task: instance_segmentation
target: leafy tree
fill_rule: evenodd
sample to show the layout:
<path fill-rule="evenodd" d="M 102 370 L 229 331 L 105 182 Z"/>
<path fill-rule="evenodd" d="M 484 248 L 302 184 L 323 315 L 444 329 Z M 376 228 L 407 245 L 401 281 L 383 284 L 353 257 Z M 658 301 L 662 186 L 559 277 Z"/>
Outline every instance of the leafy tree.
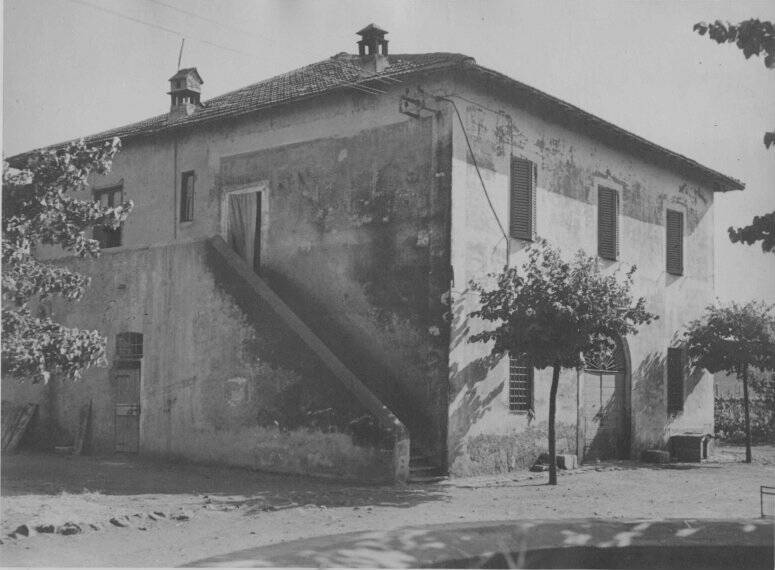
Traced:
<path fill-rule="evenodd" d="M 82 369 L 104 362 L 105 340 L 98 332 L 67 328 L 49 319 L 32 316 L 31 304 L 57 295 L 73 301 L 80 299 L 89 283 L 89 278 L 63 267 L 38 261 L 35 250 L 41 245 L 59 246 L 68 252 L 82 257 L 99 255 L 99 242 L 86 236 L 86 231 L 95 225 L 115 229 L 125 220 L 132 207 L 131 202 L 114 207 L 102 207 L 98 201 L 76 199 L 72 194 L 86 188 L 89 173 L 103 174 L 109 171 L 114 157 L 120 147 L 120 141 L 116 139 L 99 147 L 87 147 L 82 140 L 57 149 L 35 151 L 3 165 L 2 211 L 2 326 L 3 330 L 2 363 L 5 372 L 15 376 L 47 381 L 53 372 L 59 372 L 68 377 L 78 377 Z"/>
<path fill-rule="evenodd" d="M 764 55 L 765 66 L 770 69 L 775 69 L 775 26 L 772 22 L 755 19 L 750 19 L 736 24 L 725 23 L 718 20 L 710 24 L 702 22 L 695 24 L 693 29 L 701 35 L 708 34 L 709 38 L 720 44 L 725 43 L 735 43 L 747 59 L 754 55 L 759 56 Z M 758 241 L 762 241 L 762 250 L 775 253 L 775 211 L 761 216 L 755 216 L 751 224 L 738 228 L 728 227 L 729 238 L 733 243 L 742 242 L 750 245 Z M 775 130 L 764 133 L 764 143 L 766 147 L 775 146 Z"/>
<path fill-rule="evenodd" d="M 708 306 L 703 316 L 690 324 L 686 333 L 687 351 L 694 364 L 707 370 L 712 373 L 723 371 L 736 374 L 743 383 L 743 392 L 746 438 L 746 462 L 751 463 L 751 435 L 748 376 L 750 367 L 755 367 L 762 371 L 775 371 L 775 318 L 772 313 L 775 308 L 762 302 L 752 301 L 742 305 L 735 303 L 725 306 Z"/>
<path fill-rule="evenodd" d="M 754 216 L 752 223 L 748 226 L 737 228 L 730 227 L 728 231 L 730 239 L 733 243 L 740 242 L 751 245 L 761 240 L 762 251 L 775 253 L 775 211 L 759 216 Z"/>
<path fill-rule="evenodd" d="M 480 308 L 469 315 L 497 324 L 496 328 L 472 335 L 468 342 L 493 342 L 492 354 L 498 356 L 508 352 L 526 355 L 533 366 L 540 369 L 551 367 L 553 372 L 550 391 L 548 441 L 550 461 L 550 484 L 557 485 L 555 435 L 556 398 L 561 368 L 580 368 L 584 363 L 584 355 L 594 351 L 614 351 L 616 337 L 635 334 L 639 325 L 649 323 L 657 317 L 645 311 L 645 299 L 632 300 L 631 289 L 635 267 L 628 270 L 623 281 L 618 281 L 616 275 L 603 275 L 597 260 L 580 250 L 571 262 L 563 261 L 559 251 L 542 241 L 530 248 L 527 262 L 520 268 L 506 267 L 501 273 L 489 275 L 496 281 L 493 289 L 472 282 L 472 287 L 479 295 Z"/>

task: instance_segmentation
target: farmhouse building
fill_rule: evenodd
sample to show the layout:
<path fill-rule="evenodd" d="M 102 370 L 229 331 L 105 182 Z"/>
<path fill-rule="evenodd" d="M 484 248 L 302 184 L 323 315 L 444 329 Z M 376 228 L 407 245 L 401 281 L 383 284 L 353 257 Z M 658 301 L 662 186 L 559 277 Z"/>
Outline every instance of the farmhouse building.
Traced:
<path fill-rule="evenodd" d="M 53 258 L 93 277 L 85 298 L 78 303 L 54 302 L 42 308 L 67 325 L 100 330 L 108 339 L 108 367 L 89 369 L 77 383 L 3 385 L 3 399 L 40 402 L 32 438 L 61 446 L 73 440 L 81 407 L 92 400 L 90 447 L 95 453 L 130 452 L 334 477 L 403 481 L 412 466 L 417 474 L 481 474 L 527 468 L 545 448 L 551 370 L 534 370 L 515 354 L 489 359 L 489 347 L 466 340 L 484 325 L 467 315 L 478 306 L 468 284 L 508 265 L 522 265 L 531 242 L 544 238 L 570 258 L 579 248 L 598 256 L 607 273 L 636 264 L 635 292 L 660 319 L 619 342 L 616 353 L 579 371 L 563 371 L 558 396 L 558 450 L 589 459 L 638 457 L 645 448 L 664 447 L 672 434 L 692 431 L 713 432 L 713 376 L 688 367 L 679 340 L 684 327 L 714 298 L 714 193 L 743 189 L 742 183 L 455 53 L 391 54 L 385 32 L 372 24 L 359 32 L 358 54 L 344 53 L 208 100 L 197 69 L 180 69 L 170 80 L 168 113 L 86 138 L 93 143 L 120 136 L 123 146 L 109 175 L 93 179 L 93 197 L 109 205 L 132 199 L 136 208 L 120 230 L 94 232 L 105 248 L 98 259 Z"/>

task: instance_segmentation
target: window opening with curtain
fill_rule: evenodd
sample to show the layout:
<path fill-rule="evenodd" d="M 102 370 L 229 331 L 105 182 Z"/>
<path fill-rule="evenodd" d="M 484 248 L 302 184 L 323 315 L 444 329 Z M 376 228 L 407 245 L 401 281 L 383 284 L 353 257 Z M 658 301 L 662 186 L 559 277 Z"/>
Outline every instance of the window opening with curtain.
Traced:
<path fill-rule="evenodd" d="M 95 226 L 93 229 L 93 238 L 99 242 L 101 248 L 107 248 L 118 247 L 122 245 L 122 226 L 112 229 L 105 227 Z M 123 204 L 123 186 L 116 186 L 94 191 L 94 199 L 104 207 L 115 207 Z"/>

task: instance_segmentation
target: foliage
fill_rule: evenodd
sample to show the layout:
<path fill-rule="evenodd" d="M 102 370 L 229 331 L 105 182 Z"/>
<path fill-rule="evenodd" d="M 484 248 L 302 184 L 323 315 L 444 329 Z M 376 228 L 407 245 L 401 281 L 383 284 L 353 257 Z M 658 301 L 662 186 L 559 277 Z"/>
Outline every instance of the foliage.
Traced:
<path fill-rule="evenodd" d="M 692 322 L 685 334 L 688 354 L 695 364 L 713 373 L 723 371 L 736 374 L 743 384 L 743 414 L 745 424 L 746 462 L 751 463 L 751 448 L 752 434 L 748 380 L 749 367 L 753 367 L 763 371 L 775 370 L 775 319 L 772 314 L 775 307 L 761 302 L 752 301 L 744 305 L 740 305 L 734 302 L 727 306 L 708 306 L 704 316 Z"/>
<path fill-rule="evenodd" d="M 752 301 L 743 305 L 733 302 L 726 306 L 708 306 L 703 317 L 692 322 L 685 333 L 687 353 L 694 363 L 712 373 L 723 371 L 736 374 L 740 377 L 744 369 L 751 366 L 763 371 L 775 369 L 775 318 L 773 314 L 775 307 L 762 302 Z"/>
<path fill-rule="evenodd" d="M 760 442 L 775 443 L 775 376 L 761 375 L 756 382 L 752 382 L 752 392 L 755 396 L 750 399 L 750 418 L 751 438 L 752 442 Z M 715 415 L 715 427 L 717 436 L 727 441 L 738 443 L 744 441 L 746 437 L 745 424 L 743 420 L 745 403 L 742 397 L 715 397 L 714 405 Z"/>
<path fill-rule="evenodd" d="M 102 362 L 105 340 L 97 332 L 69 329 L 46 318 L 31 317 L 30 304 L 56 295 L 69 300 L 80 300 L 90 279 L 66 268 L 40 262 L 34 254 L 40 245 L 59 246 L 65 251 L 82 257 L 99 255 L 99 243 L 87 236 L 86 231 L 97 225 L 115 229 L 125 220 L 132 207 L 131 202 L 113 207 L 105 207 L 94 201 L 75 198 L 72 194 L 86 189 L 89 174 L 107 174 L 120 147 L 119 139 L 115 139 L 99 147 L 89 147 L 81 140 L 58 149 L 35 151 L 3 165 L 2 224 L 2 293 L 4 304 L 2 311 L 3 338 L 2 361 L 5 372 L 16 376 L 47 380 L 52 372 L 60 372 L 68 377 L 77 377 L 81 369 Z"/>
<path fill-rule="evenodd" d="M 775 26 L 772 22 L 755 19 L 750 19 L 736 24 L 724 23 L 718 20 L 710 24 L 702 22 L 694 24 L 693 30 L 702 35 L 708 34 L 709 38 L 720 44 L 725 43 L 735 43 L 747 59 L 754 55 L 758 56 L 763 55 L 765 66 L 770 69 L 775 69 Z M 751 224 L 738 228 L 728 227 L 729 237 L 733 243 L 742 242 L 750 245 L 758 241 L 762 241 L 762 250 L 775 253 L 775 211 L 761 216 L 755 216 Z M 764 133 L 764 143 L 765 147 L 775 146 L 775 130 Z"/>
<path fill-rule="evenodd" d="M 496 280 L 496 288 L 489 290 L 476 282 L 471 285 L 479 294 L 481 307 L 470 316 L 498 323 L 497 327 L 471 336 L 470 342 L 494 342 L 492 354 L 501 354 L 508 351 L 518 354 L 528 354 L 535 368 L 546 368 L 557 364 L 564 369 L 583 366 L 583 355 L 592 351 L 611 350 L 615 348 L 615 338 L 637 333 L 638 325 L 649 323 L 657 317 L 645 311 L 645 298 L 634 300 L 631 293 L 635 265 L 628 270 L 623 281 L 619 281 L 616 274 L 603 275 L 597 259 L 579 251 L 572 262 L 563 261 L 559 251 L 542 242 L 529 249 L 528 260 L 521 269 L 508 267 L 499 274 L 489 276 Z"/>
<path fill-rule="evenodd" d="M 764 63 L 766 67 L 771 69 L 775 68 L 775 26 L 770 21 L 761 21 L 757 19 L 750 19 L 736 24 L 725 23 L 718 20 L 712 23 L 699 22 L 694 25 L 693 30 L 702 35 L 708 34 L 709 38 L 720 44 L 725 43 L 735 43 L 747 59 L 754 55 L 758 56 L 764 54 Z"/>
<path fill-rule="evenodd" d="M 775 253 L 775 212 L 771 212 L 760 216 L 755 216 L 751 224 L 745 227 L 735 228 L 730 227 L 728 230 L 730 239 L 733 243 L 740 242 L 751 245 L 758 241 L 762 242 L 761 246 L 763 251 Z"/>
<path fill-rule="evenodd" d="M 498 324 L 495 328 L 471 335 L 468 342 L 493 342 L 492 355 L 506 353 L 525 354 L 535 368 L 552 367 L 553 371 L 549 398 L 548 445 L 549 456 L 554 459 L 556 446 L 555 437 L 556 398 L 561 368 L 583 367 L 585 354 L 592 352 L 613 352 L 617 338 L 636 333 L 639 325 L 649 323 L 658 317 L 645 311 L 645 299 L 634 300 L 630 292 L 636 267 L 630 267 L 621 283 L 615 274 L 604 276 L 597 259 L 579 251 L 572 262 L 563 261 L 559 251 L 542 241 L 528 249 L 528 260 L 520 269 L 507 267 L 499 274 L 491 274 L 497 285 L 491 290 L 472 282 L 472 289 L 479 294 L 480 308 L 469 315 Z M 556 462 L 550 461 L 549 484 L 557 485 Z"/>

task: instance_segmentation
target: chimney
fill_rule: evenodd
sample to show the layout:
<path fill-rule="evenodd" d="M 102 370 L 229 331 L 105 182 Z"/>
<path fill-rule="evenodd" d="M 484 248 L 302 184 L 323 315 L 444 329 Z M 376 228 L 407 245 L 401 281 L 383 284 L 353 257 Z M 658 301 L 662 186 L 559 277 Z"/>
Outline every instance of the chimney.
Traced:
<path fill-rule="evenodd" d="M 382 72 L 388 65 L 388 41 L 384 38 L 388 32 L 371 23 L 356 33 L 362 37 L 357 43 L 358 44 L 359 54 L 364 62 L 373 62 L 373 70 L 376 74 Z"/>
<path fill-rule="evenodd" d="M 181 69 L 169 79 L 170 83 L 170 90 L 168 93 L 171 98 L 170 114 L 172 119 L 190 115 L 200 106 L 201 85 L 204 83 L 196 68 L 187 68 Z"/>

